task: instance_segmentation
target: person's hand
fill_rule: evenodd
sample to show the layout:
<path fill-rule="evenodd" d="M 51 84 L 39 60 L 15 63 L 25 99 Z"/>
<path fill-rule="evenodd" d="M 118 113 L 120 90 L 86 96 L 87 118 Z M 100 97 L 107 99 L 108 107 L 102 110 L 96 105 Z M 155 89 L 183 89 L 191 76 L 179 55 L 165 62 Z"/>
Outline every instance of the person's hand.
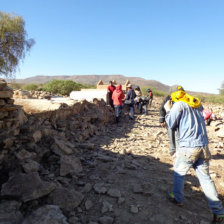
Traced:
<path fill-rule="evenodd" d="M 171 109 L 172 107 L 172 103 L 171 100 L 168 100 L 164 105 L 164 108 L 166 111 L 167 114 Z"/>
<path fill-rule="evenodd" d="M 165 122 L 161 123 L 160 124 L 162 128 L 165 128 Z"/>

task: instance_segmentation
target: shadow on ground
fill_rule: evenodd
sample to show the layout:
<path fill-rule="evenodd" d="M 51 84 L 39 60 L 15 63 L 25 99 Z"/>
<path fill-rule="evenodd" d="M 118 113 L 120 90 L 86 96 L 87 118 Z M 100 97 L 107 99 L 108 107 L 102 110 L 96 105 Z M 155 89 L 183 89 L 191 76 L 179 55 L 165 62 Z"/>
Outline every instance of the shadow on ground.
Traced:
<path fill-rule="evenodd" d="M 166 197 L 167 190 L 172 190 L 173 177 L 172 164 L 167 157 L 167 163 L 161 162 L 159 158 L 155 158 L 148 153 L 144 156 L 137 155 L 135 152 L 125 153 L 125 147 L 127 150 L 135 142 L 128 135 L 131 131 L 139 125 L 137 121 L 131 121 L 127 119 L 127 112 L 122 118 L 119 125 L 113 124 L 109 126 L 107 132 L 101 134 L 88 140 L 98 146 L 93 150 L 82 150 L 82 162 L 84 169 L 84 175 L 73 185 L 78 191 L 83 189 L 76 184 L 81 181 L 83 183 L 89 183 L 93 186 L 100 186 L 105 188 L 105 192 L 99 194 L 94 190 L 89 191 L 86 195 L 86 199 L 81 206 L 82 213 L 77 211 L 77 216 L 82 223 L 98 222 L 100 216 L 111 216 L 116 224 L 140 224 L 159 223 L 163 224 L 182 223 L 207 223 L 211 218 L 211 214 L 208 208 L 206 199 L 201 190 L 199 184 L 198 179 L 191 175 L 186 175 L 185 190 L 185 195 L 186 199 L 184 207 L 177 207 L 168 201 Z M 84 204 L 87 199 L 92 201 L 95 205 L 87 211 Z M 158 110 L 153 110 L 148 117 L 148 120 L 152 114 L 158 114 Z M 158 128 L 158 125 L 146 125 L 147 127 Z M 111 196 L 111 192 L 116 192 L 117 194 Z M 152 129 L 151 135 L 155 131 Z"/>

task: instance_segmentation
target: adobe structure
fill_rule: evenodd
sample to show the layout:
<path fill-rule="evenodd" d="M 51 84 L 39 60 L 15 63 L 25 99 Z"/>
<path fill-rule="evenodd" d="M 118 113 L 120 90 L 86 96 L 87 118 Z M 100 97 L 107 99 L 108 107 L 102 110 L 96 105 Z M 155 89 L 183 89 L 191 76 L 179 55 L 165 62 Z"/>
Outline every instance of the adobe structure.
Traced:
<path fill-rule="evenodd" d="M 109 83 L 108 84 L 104 84 L 102 80 L 99 80 L 97 84 L 97 89 L 102 89 L 100 90 L 105 89 L 107 89 L 107 85 L 108 87 Z M 125 83 L 125 84 L 122 85 L 122 90 L 126 91 L 127 89 L 127 85 L 131 83 L 130 82 L 128 79 Z M 115 80 L 112 80 L 113 85 L 116 86 L 117 84 Z"/>

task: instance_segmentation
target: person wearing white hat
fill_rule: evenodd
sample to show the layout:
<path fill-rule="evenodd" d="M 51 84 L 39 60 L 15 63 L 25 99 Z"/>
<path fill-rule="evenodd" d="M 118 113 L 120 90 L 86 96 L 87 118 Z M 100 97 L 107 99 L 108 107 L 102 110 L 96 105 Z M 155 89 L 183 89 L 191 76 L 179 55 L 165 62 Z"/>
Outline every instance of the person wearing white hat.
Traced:
<path fill-rule="evenodd" d="M 130 111 L 129 118 L 132 120 L 134 120 L 134 99 L 136 98 L 136 94 L 134 90 L 132 89 L 132 85 L 130 84 L 128 84 L 127 87 L 128 88 L 126 97 L 125 98 L 125 104 L 129 106 Z"/>

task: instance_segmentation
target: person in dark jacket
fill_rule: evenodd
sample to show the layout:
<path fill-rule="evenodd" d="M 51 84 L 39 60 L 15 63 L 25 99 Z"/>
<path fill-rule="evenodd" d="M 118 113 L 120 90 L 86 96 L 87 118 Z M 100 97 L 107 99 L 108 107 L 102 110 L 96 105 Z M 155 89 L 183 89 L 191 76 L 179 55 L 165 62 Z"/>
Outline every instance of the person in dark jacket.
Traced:
<path fill-rule="evenodd" d="M 127 87 L 128 88 L 126 98 L 125 96 L 125 100 L 131 101 L 129 102 L 131 103 L 127 104 L 129 106 L 130 114 L 129 116 L 131 120 L 134 120 L 134 99 L 136 98 L 136 94 L 134 90 L 132 89 L 132 85 L 130 84 L 128 84 Z"/>
<path fill-rule="evenodd" d="M 178 142 L 179 134 L 177 129 L 172 129 L 168 127 L 165 121 L 166 111 L 164 107 L 167 101 L 171 100 L 171 96 L 169 95 L 165 97 L 161 105 L 159 115 L 159 121 L 162 128 L 167 128 L 167 132 L 169 139 L 170 146 L 169 147 L 169 153 L 170 155 L 174 155 L 176 151 L 176 147 L 178 146 Z M 184 91 L 183 87 L 181 86 L 175 86 L 170 89 L 170 95 L 173 92 L 180 90 Z"/>
<path fill-rule="evenodd" d="M 113 82 L 111 81 L 109 81 L 109 84 L 107 88 L 107 104 L 110 105 L 114 110 L 114 106 L 112 96 L 113 93 L 116 88 L 113 84 Z"/>
<path fill-rule="evenodd" d="M 135 100 L 135 104 L 138 109 L 140 114 L 142 114 L 142 109 L 143 105 L 142 100 L 141 96 L 142 98 L 142 93 L 139 86 L 138 85 L 135 89 L 136 96 Z"/>

